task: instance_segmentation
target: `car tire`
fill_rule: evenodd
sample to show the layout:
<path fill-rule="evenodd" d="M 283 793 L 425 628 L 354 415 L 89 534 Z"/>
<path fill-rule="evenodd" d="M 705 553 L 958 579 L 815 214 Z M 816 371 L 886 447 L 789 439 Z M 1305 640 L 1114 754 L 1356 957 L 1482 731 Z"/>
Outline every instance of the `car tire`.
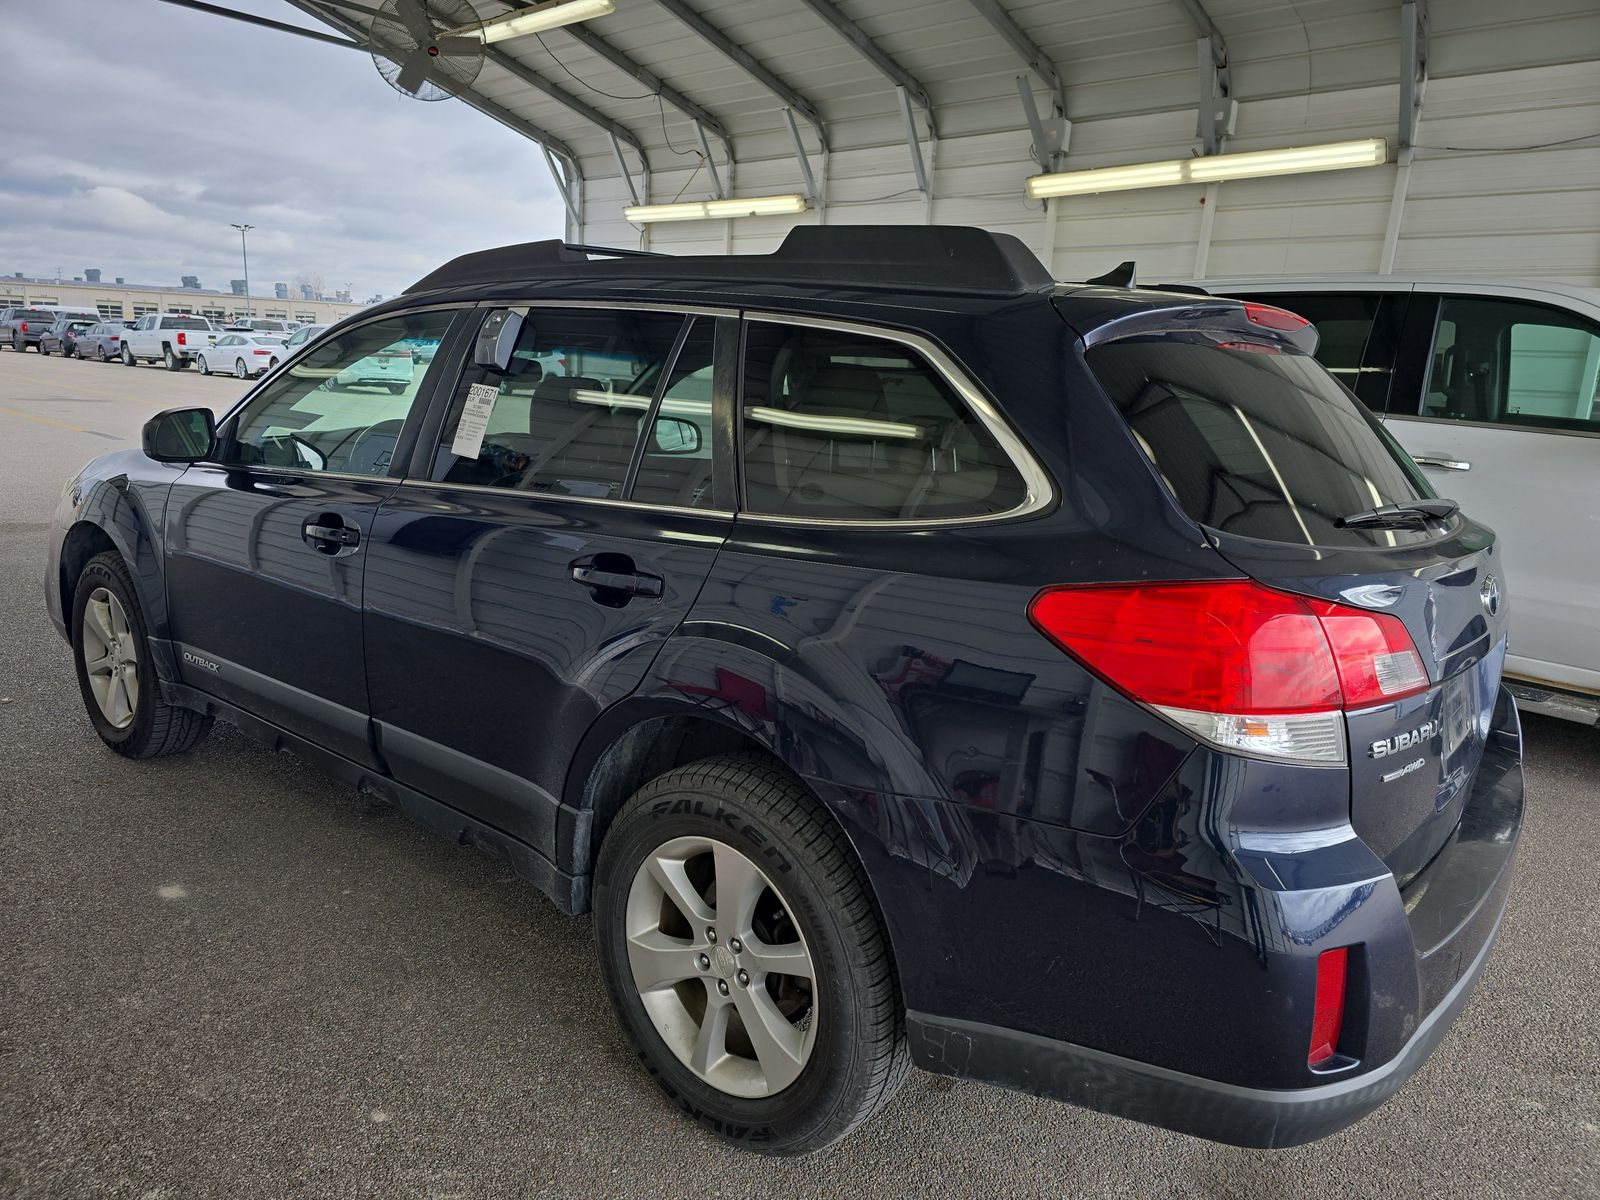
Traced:
<path fill-rule="evenodd" d="M 42 340 L 37 345 L 37 350 L 40 355 L 46 357 L 50 356 L 50 352 L 46 347 Z"/>
<path fill-rule="evenodd" d="M 91 558 L 81 573 L 74 593 L 70 626 L 75 669 L 84 705 L 97 734 L 108 747 L 127 758 L 144 759 L 182 752 L 192 747 L 211 729 L 211 716 L 167 702 L 156 676 L 142 611 L 130 572 L 120 555 L 110 550 Z"/>
<path fill-rule="evenodd" d="M 238 379 L 246 380 L 250 378 L 244 359 L 240 358 L 236 360 L 235 369 L 235 374 Z"/>
<path fill-rule="evenodd" d="M 278 359 L 275 357 L 270 357 L 267 370 L 271 371 L 276 369 L 278 365 Z"/>
<path fill-rule="evenodd" d="M 847 1135 L 889 1102 L 910 1071 L 903 1012 L 890 950 L 866 875 L 844 834 L 799 780 L 762 755 L 736 754 L 709 758 L 663 774 L 640 789 L 619 812 L 606 834 L 595 873 L 594 928 L 602 973 L 627 1037 L 650 1075 L 681 1111 L 732 1144 L 763 1153 L 793 1155 L 820 1150 Z M 741 880 L 742 905 L 721 914 L 707 898 L 723 880 Z M 810 972 L 779 970 L 760 967 L 781 962 Z M 752 1039 L 745 1014 L 763 1031 Z M 671 892 L 659 881 L 671 877 L 679 890 Z M 766 1061 L 754 1048 L 758 1039 L 767 1051 Z"/>
<path fill-rule="evenodd" d="M 200 355 L 197 360 L 197 364 L 199 372 L 202 376 L 211 376 L 211 371 L 204 355 Z"/>
<path fill-rule="evenodd" d="M 164 347 L 163 358 L 163 364 L 166 370 L 175 372 L 180 369 L 182 364 L 182 359 L 177 356 L 170 346 Z"/>
<path fill-rule="evenodd" d="M 99 363 L 104 364 L 108 362 L 108 358 L 103 344 L 97 344 L 96 351 L 96 356 Z"/>
<path fill-rule="evenodd" d="M 122 349 L 121 356 L 123 364 L 129 367 L 133 367 L 137 365 L 137 361 L 128 346 L 124 345 Z"/>

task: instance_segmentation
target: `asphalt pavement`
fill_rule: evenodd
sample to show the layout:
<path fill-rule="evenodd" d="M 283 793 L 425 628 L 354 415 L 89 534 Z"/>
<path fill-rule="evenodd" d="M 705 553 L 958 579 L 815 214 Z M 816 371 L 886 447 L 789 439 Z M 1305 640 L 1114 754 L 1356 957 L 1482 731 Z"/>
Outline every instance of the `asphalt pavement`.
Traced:
<path fill-rule="evenodd" d="M 101 747 L 81 709 L 66 647 L 45 618 L 40 585 L 47 523 L 64 483 L 88 457 L 137 443 L 141 421 L 162 408 L 197 403 L 224 410 L 244 389 L 238 381 L 0 351 L 0 1198 L 279 1197 L 1009 1197 L 1600 1197 L 1600 873 L 1600 731 L 1527 717 L 1528 817 L 1509 914 L 1479 990 L 1436 1054 L 1389 1105 L 1351 1129 L 1310 1147 L 1270 1153 L 1229 1148 L 993 1088 L 917 1074 L 878 1120 L 835 1150 L 800 1160 L 767 1160 L 729 1148 L 676 1116 L 630 1056 L 606 1003 L 585 919 L 567 918 L 492 859 L 442 841 L 287 755 L 276 755 L 223 726 L 189 755 L 138 765 Z"/>

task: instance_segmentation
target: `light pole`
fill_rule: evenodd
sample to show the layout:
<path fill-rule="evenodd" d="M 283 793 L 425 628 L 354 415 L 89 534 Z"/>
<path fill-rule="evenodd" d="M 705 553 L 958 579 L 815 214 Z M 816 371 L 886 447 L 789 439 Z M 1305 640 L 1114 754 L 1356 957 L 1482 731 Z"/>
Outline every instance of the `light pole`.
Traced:
<path fill-rule="evenodd" d="M 246 233 L 255 227 L 250 224 L 244 224 L 232 223 L 232 227 L 239 231 L 241 236 L 241 249 L 243 260 L 245 292 L 245 302 L 246 316 L 252 316 L 253 312 L 250 303 L 247 248 L 246 243 Z"/>

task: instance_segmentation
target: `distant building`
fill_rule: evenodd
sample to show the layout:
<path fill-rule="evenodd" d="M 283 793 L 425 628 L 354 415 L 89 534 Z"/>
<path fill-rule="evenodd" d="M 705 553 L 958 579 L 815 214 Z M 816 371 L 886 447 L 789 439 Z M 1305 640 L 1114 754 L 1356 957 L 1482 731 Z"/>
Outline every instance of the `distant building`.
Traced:
<path fill-rule="evenodd" d="M 115 276 L 115 284 L 118 286 L 125 286 L 125 279 L 121 276 Z"/>
<path fill-rule="evenodd" d="M 236 296 L 246 296 L 246 281 L 242 279 L 234 279 L 230 281 L 231 293 Z"/>
<path fill-rule="evenodd" d="M 191 275 L 185 275 L 181 277 L 181 286 L 186 289 L 190 289 L 199 290 L 201 286 L 197 276 Z"/>
<path fill-rule="evenodd" d="M 84 271 L 84 277 L 87 283 L 96 284 L 101 282 L 102 273 L 100 269 L 95 269 L 91 268 Z"/>
<path fill-rule="evenodd" d="M 97 309 L 105 319 L 133 319 L 155 312 L 192 313 L 219 320 L 248 309 L 258 316 L 329 325 L 359 310 L 360 306 L 314 301 L 255 298 L 241 305 L 242 280 L 237 294 L 206 289 L 127 285 L 119 276 L 116 284 L 88 282 L 77 283 L 27 276 L 20 272 L 0 277 L 0 307 L 12 305 L 68 306 Z"/>
<path fill-rule="evenodd" d="M 282 282 L 274 283 L 274 298 L 280 300 L 285 300 L 289 299 L 289 294 L 288 285 Z"/>
<path fill-rule="evenodd" d="M 301 299 L 309 301 L 316 299 L 312 287 L 308 285 L 301 285 L 300 287 Z"/>

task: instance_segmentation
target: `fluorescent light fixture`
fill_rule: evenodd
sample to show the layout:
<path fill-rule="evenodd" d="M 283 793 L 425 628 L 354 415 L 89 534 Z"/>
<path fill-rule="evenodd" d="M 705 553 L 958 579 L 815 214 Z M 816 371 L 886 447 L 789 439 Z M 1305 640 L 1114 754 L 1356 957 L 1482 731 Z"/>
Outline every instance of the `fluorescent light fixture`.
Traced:
<path fill-rule="evenodd" d="M 485 22 L 478 26 L 469 26 L 451 33 L 480 36 L 486 45 L 543 32 L 560 27 L 609 15 L 615 11 L 615 0 L 563 0 L 539 8 L 514 12 Z"/>
<path fill-rule="evenodd" d="M 1033 200 L 1075 195 L 1301 173 L 1319 172 L 1380 165 L 1388 161 L 1387 139 L 1375 138 L 1282 149 L 1221 154 L 1194 158 L 1037 175 L 1026 179 L 1026 195 Z"/>
<path fill-rule="evenodd" d="M 685 202 L 665 204 L 626 206 L 623 211 L 625 220 L 635 223 L 798 214 L 807 210 L 809 203 L 803 194 L 778 195 Z"/>
<path fill-rule="evenodd" d="M 762 406 L 751 406 L 744 409 L 744 419 L 785 427 L 854 436 L 919 440 L 924 436 L 922 428 L 914 424 L 873 419 L 803 413 Z"/>

